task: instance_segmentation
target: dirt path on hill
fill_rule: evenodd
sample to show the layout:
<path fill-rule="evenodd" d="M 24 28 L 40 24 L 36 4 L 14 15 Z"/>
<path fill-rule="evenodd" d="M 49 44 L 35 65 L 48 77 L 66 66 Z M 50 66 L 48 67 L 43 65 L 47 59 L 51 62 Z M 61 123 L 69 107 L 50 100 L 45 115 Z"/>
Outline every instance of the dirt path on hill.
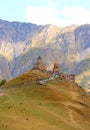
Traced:
<path fill-rule="evenodd" d="M 70 105 L 74 106 L 80 109 L 81 109 L 81 106 L 79 105 L 76 106 L 75 104 L 69 102 L 65 102 L 62 104 L 66 106 L 65 107 L 68 111 L 70 119 L 73 124 L 75 124 L 76 127 L 80 128 L 80 130 L 84 130 L 86 129 L 82 128 L 80 124 L 78 124 L 75 120 L 73 114 L 74 116 L 73 112 L 74 114 L 74 111 L 67 107 Z"/>
<path fill-rule="evenodd" d="M 74 105 L 72 106 L 79 108 L 77 109 L 81 109 L 81 106 L 79 105 L 75 106 L 77 105 L 70 102 L 66 102 L 62 103 L 64 102 L 52 101 L 48 101 L 46 102 L 57 103 L 64 105 L 68 112 L 70 118 L 68 118 L 72 121 L 69 121 L 62 116 L 58 114 L 54 113 L 56 112 L 51 111 L 46 108 L 42 106 L 40 108 L 52 115 L 58 118 L 62 121 L 69 125 L 80 129 L 81 130 L 86 130 L 82 127 L 81 126 L 81 125 L 76 122 L 73 115 L 74 113 L 74 111 L 67 107 L 70 105 Z M 73 124 L 72 125 L 72 123 L 73 123 Z"/>
<path fill-rule="evenodd" d="M 42 109 L 52 115 L 58 118 L 62 121 L 69 125 L 70 126 L 77 127 L 75 128 L 80 128 L 80 130 L 86 130 L 84 129 L 77 123 L 76 122 L 73 117 L 73 113 L 72 110 L 67 109 L 69 110 L 69 114 L 71 121 L 71 122 L 66 119 L 62 116 L 61 117 L 58 113 L 57 115 L 56 113 L 51 111 L 46 108 L 41 106 L 41 110 Z M 72 125 L 72 123 L 73 123 L 73 124 Z"/>
<path fill-rule="evenodd" d="M 82 130 L 86 130 L 85 129 L 81 127 L 82 126 L 78 124 L 74 119 L 73 115 L 73 111 L 69 109 L 68 110 L 70 118 L 70 119 L 75 125 L 76 126 Z"/>
<path fill-rule="evenodd" d="M 4 91 L 1 89 L 0 90 L 0 96 L 2 96 L 6 95 Z"/>

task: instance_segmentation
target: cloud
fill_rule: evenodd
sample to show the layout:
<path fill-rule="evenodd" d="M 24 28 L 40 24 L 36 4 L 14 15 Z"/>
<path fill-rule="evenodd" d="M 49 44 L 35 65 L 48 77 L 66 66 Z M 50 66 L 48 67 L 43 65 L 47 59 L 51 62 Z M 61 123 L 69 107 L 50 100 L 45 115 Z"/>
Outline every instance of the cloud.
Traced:
<path fill-rule="evenodd" d="M 90 23 L 90 12 L 86 9 L 82 7 L 75 7 L 69 8 L 65 8 L 61 10 L 57 10 L 57 8 L 55 8 L 55 3 L 51 2 L 49 2 L 50 7 L 45 8 L 41 7 L 27 7 L 26 14 L 27 23 L 28 22 L 34 23 L 40 25 L 51 24 L 59 26 L 68 26 L 74 24 L 83 24 Z"/>
<path fill-rule="evenodd" d="M 57 13 L 55 9 L 51 8 L 38 8 L 28 7 L 26 13 L 26 17 L 28 21 L 33 23 L 40 24 L 44 24 L 42 25 L 47 24 L 56 24 L 56 25 L 59 23 L 57 22 L 61 20 L 56 16 L 56 12 Z"/>
<path fill-rule="evenodd" d="M 66 8 L 60 11 L 60 13 L 64 18 L 65 20 L 71 24 L 85 24 L 90 23 L 90 11 L 89 11 L 86 9 L 82 7 L 73 7 L 71 8 Z"/>
<path fill-rule="evenodd" d="M 57 5 L 57 3 L 53 1 L 48 1 L 48 6 L 51 7 L 56 7 Z"/>

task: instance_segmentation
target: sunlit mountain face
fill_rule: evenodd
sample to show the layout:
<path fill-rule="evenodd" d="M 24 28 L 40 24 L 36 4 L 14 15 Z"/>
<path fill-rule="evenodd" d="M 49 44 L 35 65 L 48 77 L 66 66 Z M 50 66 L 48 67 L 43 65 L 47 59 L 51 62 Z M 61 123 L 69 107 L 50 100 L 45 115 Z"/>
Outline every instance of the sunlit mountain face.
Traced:
<path fill-rule="evenodd" d="M 30 23 L 10 22 L 2 20 L 0 20 L 0 80 L 5 79 L 10 79 L 13 77 L 15 77 L 20 74 L 31 69 L 37 57 L 40 56 L 43 58 L 45 65 L 46 65 L 48 70 L 52 70 L 54 62 L 58 62 L 60 65 L 60 71 L 64 73 L 72 73 L 76 75 L 76 82 L 80 84 L 83 87 L 87 87 L 89 86 L 90 72 L 90 25 L 86 25 L 78 26 L 75 25 L 63 28 L 51 25 L 48 25 L 40 26 Z"/>

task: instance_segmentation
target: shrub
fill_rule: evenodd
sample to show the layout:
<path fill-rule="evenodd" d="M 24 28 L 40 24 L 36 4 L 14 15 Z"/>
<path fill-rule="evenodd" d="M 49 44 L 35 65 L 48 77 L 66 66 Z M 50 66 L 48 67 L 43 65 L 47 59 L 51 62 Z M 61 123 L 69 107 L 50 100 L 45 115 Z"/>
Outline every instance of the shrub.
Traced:
<path fill-rule="evenodd" d="M 0 86 L 4 85 L 7 81 L 4 79 L 0 82 Z"/>

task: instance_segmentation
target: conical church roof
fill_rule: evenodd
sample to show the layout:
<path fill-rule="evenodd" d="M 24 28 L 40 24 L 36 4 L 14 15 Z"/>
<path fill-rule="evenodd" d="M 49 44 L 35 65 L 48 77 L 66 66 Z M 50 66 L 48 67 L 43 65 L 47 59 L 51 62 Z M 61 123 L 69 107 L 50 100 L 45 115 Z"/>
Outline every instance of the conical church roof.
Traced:
<path fill-rule="evenodd" d="M 39 55 L 37 59 L 42 59 Z"/>

